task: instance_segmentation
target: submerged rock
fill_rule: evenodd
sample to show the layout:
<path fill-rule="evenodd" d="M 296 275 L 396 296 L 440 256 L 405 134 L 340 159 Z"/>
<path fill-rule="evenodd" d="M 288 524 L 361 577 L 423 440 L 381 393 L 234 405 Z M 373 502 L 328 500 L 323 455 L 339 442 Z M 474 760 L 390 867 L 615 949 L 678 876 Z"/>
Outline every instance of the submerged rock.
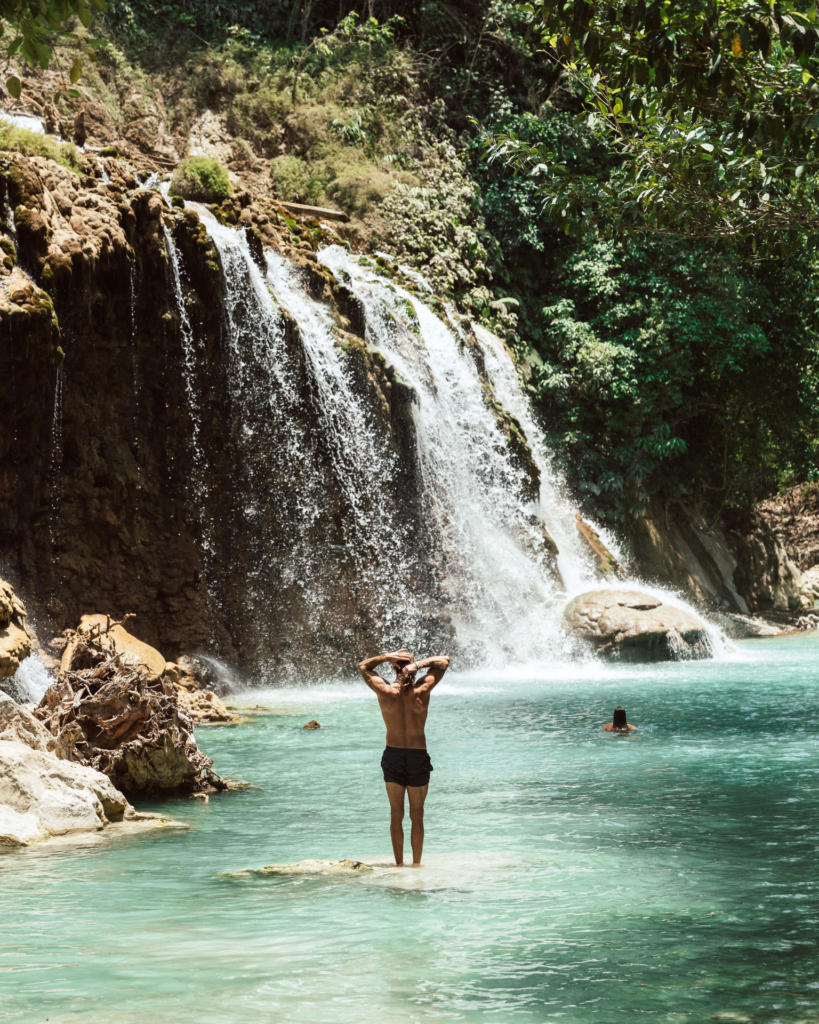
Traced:
<path fill-rule="evenodd" d="M 257 869 L 254 873 L 258 874 L 311 875 L 335 875 L 365 873 L 373 870 L 373 866 L 353 859 L 334 861 L 329 861 L 314 859 L 310 859 L 288 864 L 273 864 Z"/>
<path fill-rule="evenodd" d="M 317 730 L 322 728 L 321 724 L 316 720 L 311 720 L 305 724 L 302 728 L 304 730 Z"/>
<path fill-rule="evenodd" d="M 709 657 L 706 624 L 690 611 L 664 603 L 661 597 L 636 591 L 600 590 L 585 593 L 573 599 L 564 609 L 563 618 L 570 634 L 586 641 L 600 654 L 608 659 L 636 663 L 654 662 Z"/>

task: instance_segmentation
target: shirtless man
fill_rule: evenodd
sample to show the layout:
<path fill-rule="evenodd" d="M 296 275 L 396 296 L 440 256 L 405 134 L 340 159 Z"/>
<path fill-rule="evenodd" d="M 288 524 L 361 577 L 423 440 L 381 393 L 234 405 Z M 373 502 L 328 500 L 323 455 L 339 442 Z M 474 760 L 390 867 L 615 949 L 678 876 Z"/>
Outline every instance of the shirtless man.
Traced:
<path fill-rule="evenodd" d="M 409 794 L 413 866 L 420 866 L 424 839 L 423 812 L 432 766 L 427 750 L 424 730 L 431 692 L 444 675 L 450 660 L 448 656 L 428 658 L 416 663 L 408 650 L 403 649 L 390 654 L 384 654 L 362 661 L 358 668 L 367 685 L 376 693 L 387 731 L 386 746 L 381 763 L 391 810 L 390 833 L 396 864 L 403 865 L 404 834 L 403 827 L 405 791 Z M 396 672 L 395 680 L 389 683 L 372 670 L 384 663 L 390 664 Z"/>

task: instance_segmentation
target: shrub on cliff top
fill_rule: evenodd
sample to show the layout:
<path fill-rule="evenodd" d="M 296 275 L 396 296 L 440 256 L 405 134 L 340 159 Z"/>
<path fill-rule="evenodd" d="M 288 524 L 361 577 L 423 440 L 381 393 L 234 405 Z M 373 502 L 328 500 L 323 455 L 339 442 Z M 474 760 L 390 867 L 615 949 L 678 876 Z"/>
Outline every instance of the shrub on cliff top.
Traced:
<path fill-rule="evenodd" d="M 52 138 L 42 134 L 11 125 L 0 125 L 0 151 L 12 151 L 21 153 L 27 156 L 39 156 L 52 159 L 63 166 L 78 173 L 85 171 L 84 159 L 73 144 L 61 144 Z"/>
<path fill-rule="evenodd" d="M 214 158 L 197 156 L 184 159 L 178 164 L 173 174 L 170 193 L 185 199 L 202 202 L 218 202 L 230 196 L 233 190 L 226 169 Z"/>

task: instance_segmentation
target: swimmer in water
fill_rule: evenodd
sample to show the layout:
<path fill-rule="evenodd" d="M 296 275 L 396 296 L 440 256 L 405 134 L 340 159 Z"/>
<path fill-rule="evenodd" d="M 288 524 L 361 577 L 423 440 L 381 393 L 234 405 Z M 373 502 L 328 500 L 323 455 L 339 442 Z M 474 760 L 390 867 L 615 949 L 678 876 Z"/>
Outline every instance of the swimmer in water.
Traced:
<path fill-rule="evenodd" d="M 409 797 L 413 866 L 420 866 L 424 837 L 423 812 L 432 766 L 427 750 L 424 728 L 428 712 L 431 692 L 445 674 L 450 662 L 449 656 L 434 657 L 415 662 L 410 651 L 403 649 L 393 653 L 380 655 L 363 661 L 357 666 L 365 682 L 376 694 L 386 729 L 386 746 L 381 762 L 391 812 L 390 831 L 396 865 L 403 866 L 405 792 Z M 391 683 L 372 670 L 381 664 L 390 664 L 397 674 Z"/>
<path fill-rule="evenodd" d="M 607 724 L 603 727 L 603 731 L 621 733 L 627 733 L 630 731 L 637 731 L 635 727 L 627 722 L 626 712 L 625 708 L 619 706 L 614 709 L 612 722 Z"/>

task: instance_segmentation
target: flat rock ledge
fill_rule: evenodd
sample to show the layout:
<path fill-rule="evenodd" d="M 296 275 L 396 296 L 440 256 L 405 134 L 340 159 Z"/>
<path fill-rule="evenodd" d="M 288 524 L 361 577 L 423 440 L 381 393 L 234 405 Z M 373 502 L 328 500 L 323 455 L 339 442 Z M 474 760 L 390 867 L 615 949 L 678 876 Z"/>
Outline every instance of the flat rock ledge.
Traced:
<path fill-rule="evenodd" d="M 564 609 L 563 620 L 569 634 L 587 643 L 600 655 L 608 660 L 630 663 L 648 663 L 705 658 L 711 655 L 705 623 L 691 611 L 664 603 L 661 597 L 641 592 L 611 589 L 591 591 L 574 598 Z"/>

